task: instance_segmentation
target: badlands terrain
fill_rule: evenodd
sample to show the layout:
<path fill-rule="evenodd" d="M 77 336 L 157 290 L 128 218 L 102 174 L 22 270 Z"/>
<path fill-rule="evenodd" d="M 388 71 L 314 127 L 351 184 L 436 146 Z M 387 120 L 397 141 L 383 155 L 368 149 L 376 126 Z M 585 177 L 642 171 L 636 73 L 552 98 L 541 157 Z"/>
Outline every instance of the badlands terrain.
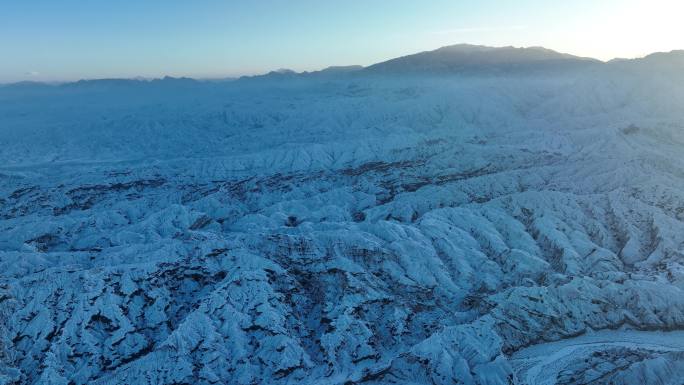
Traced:
<path fill-rule="evenodd" d="M 322 385 L 437 384 L 682 384 L 684 380 L 684 52 L 657 53 L 641 59 L 601 62 L 537 48 L 494 48 L 460 45 L 392 60 L 367 67 L 334 67 L 310 74 L 283 71 L 226 82 L 168 78 L 156 80 L 95 80 L 53 85 L 24 83 L 0 86 L 0 384 L 301 384 Z"/>

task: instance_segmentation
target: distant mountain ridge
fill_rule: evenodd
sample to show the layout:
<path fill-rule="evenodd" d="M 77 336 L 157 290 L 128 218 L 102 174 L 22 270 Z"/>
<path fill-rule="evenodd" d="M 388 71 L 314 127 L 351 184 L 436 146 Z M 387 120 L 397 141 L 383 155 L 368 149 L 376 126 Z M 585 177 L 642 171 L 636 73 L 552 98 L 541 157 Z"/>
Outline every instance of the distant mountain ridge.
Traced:
<path fill-rule="evenodd" d="M 579 70 L 589 68 L 622 68 L 662 70 L 677 70 L 684 69 L 684 50 L 675 50 L 668 52 L 656 52 L 641 58 L 627 59 L 618 58 L 605 62 L 593 58 L 577 56 L 541 47 L 496 47 L 466 44 L 456 44 L 391 59 L 364 67 L 360 65 L 332 66 L 316 71 L 297 72 L 291 69 L 282 68 L 260 75 L 244 76 L 225 80 L 280 80 L 306 78 L 326 78 L 339 76 L 381 75 L 404 74 L 428 74 L 437 75 L 460 74 L 484 74 L 532 72 L 560 70 Z M 14 86 L 27 87 L 52 85 L 88 87 L 93 85 L 114 87 L 134 84 L 139 85 L 153 84 L 166 85 L 182 83 L 189 85 L 199 82 L 214 82 L 220 79 L 206 81 L 185 77 L 177 78 L 167 76 L 159 79 L 121 78 L 79 80 L 75 82 L 64 82 L 48 83 L 29 81 L 7 84 L 0 84 L 0 87 Z"/>
<path fill-rule="evenodd" d="M 332 66 L 319 71 L 308 72 L 282 71 L 273 71 L 263 75 L 244 77 L 242 79 L 290 79 L 347 76 L 382 75 L 466 75 L 524 73 L 540 73 L 558 71 L 569 71 L 605 68 L 609 70 L 615 66 L 624 66 L 638 70 L 664 70 L 668 71 L 684 69 L 684 50 L 653 53 L 642 58 L 628 59 L 616 59 L 606 62 L 594 58 L 577 56 L 541 47 L 495 47 L 465 44 L 456 44 L 429 51 L 421 52 L 388 60 L 365 67 L 359 65 L 353 66 Z"/>
<path fill-rule="evenodd" d="M 458 44 L 440 48 L 435 50 L 422 52 L 389 60 L 369 66 L 365 70 L 372 73 L 416 73 L 420 72 L 435 73 L 451 73 L 479 71 L 496 71 L 535 70 L 549 68 L 574 68 L 602 64 L 599 60 L 575 56 L 540 47 L 519 48 L 513 47 L 493 47 L 463 44 Z"/>

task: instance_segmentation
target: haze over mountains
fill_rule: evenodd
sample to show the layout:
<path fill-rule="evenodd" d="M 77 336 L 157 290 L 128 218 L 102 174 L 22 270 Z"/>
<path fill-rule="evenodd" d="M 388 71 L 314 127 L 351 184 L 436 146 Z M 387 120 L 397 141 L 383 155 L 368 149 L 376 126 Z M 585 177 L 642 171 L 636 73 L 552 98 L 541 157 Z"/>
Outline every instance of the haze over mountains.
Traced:
<path fill-rule="evenodd" d="M 684 52 L 678 51 L 604 63 L 537 48 L 496 48 L 456 45 L 363 67 L 334 67 L 310 74 L 283 71 L 231 81 L 103 79 L 53 85 L 26 83 L 0 86 L 0 384 L 487 384 L 682 384 L 684 366 Z"/>
<path fill-rule="evenodd" d="M 633 59 L 622 59 L 618 58 L 605 62 L 596 59 L 561 53 L 541 47 L 518 48 L 514 47 L 493 47 L 465 44 L 456 44 L 429 51 L 422 52 L 392 59 L 365 67 L 358 65 L 332 66 L 319 71 L 307 72 L 298 72 L 285 68 L 276 70 L 264 75 L 245 76 L 244 79 L 268 77 L 281 78 L 301 76 L 326 76 L 346 74 L 357 76 L 373 74 L 469 74 L 487 73 L 494 74 L 505 74 L 512 71 L 530 71 L 538 73 L 543 70 L 576 70 L 594 67 L 613 67 L 619 64 L 626 65 L 649 65 L 670 67 L 677 71 L 684 63 L 684 51 L 680 50 L 669 52 L 654 53 L 643 58 Z M 42 84 L 37 82 L 20 82 L 13 85 Z M 130 79 L 141 81 L 158 81 L 163 79 Z M 169 81 L 175 78 L 165 77 Z M 226 78 L 231 80 L 236 78 Z"/>
<path fill-rule="evenodd" d="M 332 72 L 351 72 L 357 75 L 377 74 L 400 75 L 417 74 L 421 75 L 434 74 L 493 74 L 504 75 L 511 72 L 530 73 L 539 75 L 541 71 L 582 70 L 593 68 L 613 68 L 619 64 L 626 65 L 650 65 L 669 68 L 675 71 L 680 70 L 684 62 L 684 51 L 675 51 L 664 53 L 655 53 L 639 59 L 614 59 L 608 62 L 561 53 L 541 47 L 518 48 L 514 47 L 492 47 L 464 44 L 457 44 L 393 59 L 365 67 L 360 66 L 332 67 L 313 73 L 302 73 L 302 75 L 309 75 Z M 293 75 L 297 73 L 290 70 L 289 74 Z"/>

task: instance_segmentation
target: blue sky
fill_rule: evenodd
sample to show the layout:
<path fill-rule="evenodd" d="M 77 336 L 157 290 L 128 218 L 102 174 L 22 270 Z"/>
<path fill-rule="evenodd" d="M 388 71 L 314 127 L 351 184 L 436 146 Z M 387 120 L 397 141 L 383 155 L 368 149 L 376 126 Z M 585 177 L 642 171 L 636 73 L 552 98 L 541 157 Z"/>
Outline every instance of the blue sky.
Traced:
<path fill-rule="evenodd" d="M 0 82 L 27 80 L 71 80 L 84 78 L 185 76 L 200 77 L 220 77 L 259 73 L 278 68 L 313 71 L 330 65 L 369 64 L 398 56 L 457 43 L 526 46 L 543 46 L 565 52 L 604 59 L 641 56 L 650 52 L 684 48 L 684 28 L 678 19 L 684 9 L 676 0 L 608 0 L 542 1 L 536 0 L 482 1 L 334 0 L 256 0 L 234 1 L 198 0 L 0 0 Z"/>

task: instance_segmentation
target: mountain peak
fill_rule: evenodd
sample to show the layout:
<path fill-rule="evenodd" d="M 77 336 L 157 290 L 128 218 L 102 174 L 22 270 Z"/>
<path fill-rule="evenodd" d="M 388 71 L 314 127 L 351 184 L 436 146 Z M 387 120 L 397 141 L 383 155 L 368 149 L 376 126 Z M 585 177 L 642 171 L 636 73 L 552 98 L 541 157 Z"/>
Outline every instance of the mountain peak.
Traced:
<path fill-rule="evenodd" d="M 296 74 L 297 72 L 291 69 L 285 68 L 281 68 L 271 72 L 281 74 Z"/>
<path fill-rule="evenodd" d="M 479 72 L 483 71 L 506 72 L 512 71 L 548 69 L 555 67 L 564 68 L 599 63 L 598 60 L 580 57 L 562 53 L 541 47 L 492 47 L 479 45 L 461 44 L 455 44 L 424 52 L 397 58 L 370 66 L 368 70 L 372 72 L 417 72 L 440 73 Z"/>
<path fill-rule="evenodd" d="M 341 73 L 352 72 L 360 70 L 364 68 L 363 66 L 359 65 L 349 65 L 345 66 L 330 66 L 325 68 L 318 72 L 327 73 Z"/>

